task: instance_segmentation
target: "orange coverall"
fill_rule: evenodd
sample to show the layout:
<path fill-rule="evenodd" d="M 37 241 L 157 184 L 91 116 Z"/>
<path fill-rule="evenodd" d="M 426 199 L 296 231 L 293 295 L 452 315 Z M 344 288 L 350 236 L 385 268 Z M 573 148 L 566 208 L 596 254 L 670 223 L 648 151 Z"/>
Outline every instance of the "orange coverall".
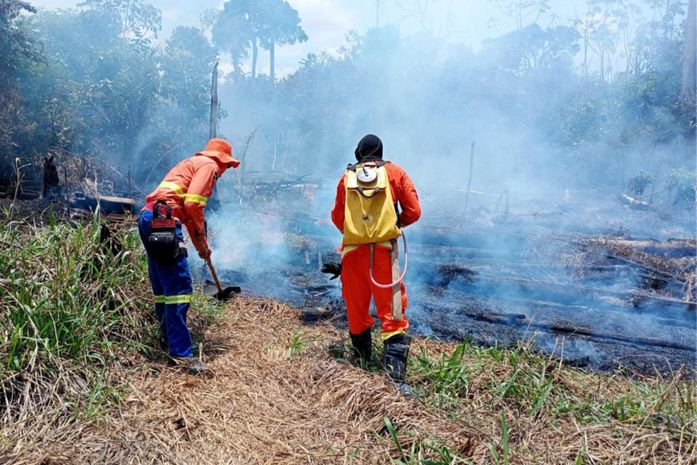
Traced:
<path fill-rule="evenodd" d="M 372 283 L 370 277 L 370 245 L 361 245 L 343 254 L 341 275 L 342 287 L 342 294 L 346 302 L 349 330 L 352 335 L 357 335 L 372 327 L 374 322 L 369 312 L 371 297 L 375 300 L 377 314 L 382 323 L 381 330 L 383 340 L 407 330 L 409 324 L 404 313 L 407 307 L 407 293 L 403 282 L 401 286 L 403 319 L 397 320 L 392 319 L 392 290 L 379 288 Z M 413 183 L 405 171 L 400 167 L 390 162 L 386 162 L 385 166 L 388 175 L 393 201 L 401 207 L 399 218 L 399 227 L 405 227 L 416 222 L 420 218 L 421 210 L 417 193 Z M 391 252 L 390 247 L 374 246 L 374 277 L 378 283 L 388 283 L 392 281 Z M 344 227 L 346 194 L 343 176 L 338 184 L 335 205 L 331 214 L 334 225 L 343 233 Z"/>
<path fill-rule="evenodd" d="M 204 151 L 182 161 L 172 168 L 154 192 L 145 199 L 149 203 L 164 199 L 172 209 L 172 215 L 180 220 L 186 227 L 194 246 L 199 253 L 209 250 L 206 236 L 204 216 L 207 202 L 218 179 L 229 166 L 237 166 L 240 162 L 228 160 L 229 156 L 221 152 L 211 151 Z"/>

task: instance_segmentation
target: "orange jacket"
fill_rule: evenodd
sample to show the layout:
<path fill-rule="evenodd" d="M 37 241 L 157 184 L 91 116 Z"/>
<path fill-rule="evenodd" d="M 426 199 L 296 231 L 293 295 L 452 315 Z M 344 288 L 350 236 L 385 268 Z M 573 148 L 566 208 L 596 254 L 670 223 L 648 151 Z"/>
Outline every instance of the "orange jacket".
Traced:
<path fill-rule="evenodd" d="M 196 249 L 199 251 L 208 249 L 204 220 L 206 204 L 219 177 L 227 167 L 216 155 L 209 153 L 198 153 L 195 155 L 182 161 L 172 168 L 154 192 L 147 196 L 146 201 L 149 203 L 164 199 L 172 209 L 174 216 L 180 220 L 186 227 Z"/>
<path fill-rule="evenodd" d="M 399 221 L 400 227 L 405 227 L 418 221 L 421 215 L 421 209 L 417 193 L 414 184 L 405 171 L 400 167 L 390 162 L 386 162 L 384 166 L 386 168 L 390 185 L 393 201 L 400 206 L 402 210 L 399 216 Z M 344 178 L 343 175 L 337 187 L 337 191 L 335 205 L 331 213 L 332 221 L 337 228 L 343 233 L 345 214 L 345 191 Z"/>

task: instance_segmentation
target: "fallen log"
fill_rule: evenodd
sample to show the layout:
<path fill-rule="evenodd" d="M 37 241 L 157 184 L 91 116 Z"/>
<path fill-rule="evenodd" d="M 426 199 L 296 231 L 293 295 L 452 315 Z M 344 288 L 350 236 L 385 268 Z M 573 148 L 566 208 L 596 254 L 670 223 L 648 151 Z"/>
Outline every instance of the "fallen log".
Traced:
<path fill-rule="evenodd" d="M 680 350 L 697 353 L 697 348 L 693 345 L 687 345 L 674 342 L 642 337 L 630 337 L 613 335 L 606 333 L 596 332 L 590 329 L 574 326 L 570 326 L 562 324 L 553 324 L 550 328 L 552 332 L 573 335 L 578 335 L 590 337 L 596 339 L 601 339 L 615 341 L 625 343 L 666 348 Z M 534 324 L 530 326 L 543 326 Z"/>
<path fill-rule="evenodd" d="M 513 284 L 525 290 L 536 291 L 546 290 L 545 292 L 568 295 L 570 294 L 583 296 L 583 300 L 598 300 L 587 296 L 610 296 L 625 300 L 629 303 L 636 303 L 637 299 L 666 305 L 685 307 L 686 305 L 690 310 L 694 310 L 695 304 L 671 297 L 660 296 L 637 290 L 620 291 L 582 286 L 576 286 L 558 283 L 551 283 L 522 278 L 501 276 L 497 275 L 490 275 L 479 273 L 476 281 L 482 281 L 492 283 L 503 283 L 508 285 Z"/>
<path fill-rule="evenodd" d="M 632 208 L 639 210 L 649 210 L 650 206 L 649 202 L 642 200 L 637 199 L 624 193 L 620 193 L 620 200 L 626 205 Z"/>
<path fill-rule="evenodd" d="M 474 319 L 481 321 L 490 322 L 496 324 L 512 324 L 520 328 L 530 329 L 530 328 L 547 333 L 561 333 L 572 337 L 577 336 L 589 338 L 595 340 L 610 341 L 628 344 L 662 348 L 685 351 L 691 353 L 697 353 L 697 348 L 693 345 L 682 344 L 678 342 L 661 340 L 652 338 L 640 337 L 623 336 L 593 331 L 592 329 L 562 324 L 555 324 L 549 325 L 536 323 L 523 319 L 504 320 L 496 317 L 500 315 L 494 314 L 490 319 L 483 319 L 482 315 Z M 451 324 L 434 323 L 431 326 L 437 333 L 453 339 L 462 340 L 469 338 L 469 334 L 461 328 Z"/>
<path fill-rule="evenodd" d="M 106 214 L 119 213 L 132 213 L 135 207 L 136 202 L 134 199 L 111 196 L 103 196 L 95 197 L 87 196 L 76 193 L 70 205 L 73 208 L 91 211 L 96 211 L 98 206 L 102 213 Z"/>
<path fill-rule="evenodd" d="M 616 251 L 612 251 L 608 249 L 604 241 L 594 241 L 582 242 L 578 241 L 572 243 L 577 247 L 584 252 L 596 254 L 600 255 L 611 260 L 618 261 L 630 266 L 641 268 L 649 272 L 684 283 L 685 281 L 682 277 L 667 271 L 658 269 L 644 261 L 650 258 L 662 258 L 655 255 L 647 254 L 641 257 L 621 255 Z M 598 250 L 592 247 L 601 247 L 602 251 Z"/>
<path fill-rule="evenodd" d="M 565 304 L 529 298 L 498 295 L 493 298 L 498 303 L 503 302 L 519 304 L 524 308 L 545 307 L 572 312 L 583 312 L 595 310 L 600 310 L 610 312 L 615 312 L 627 314 L 627 309 L 622 307 L 608 304 L 601 308 L 597 308 L 593 306 L 570 304 Z M 695 325 L 693 321 L 682 319 L 668 318 L 660 316 L 652 316 L 652 320 L 663 325 L 693 329 Z"/>
<path fill-rule="evenodd" d="M 672 239 L 664 242 L 653 240 L 615 239 L 601 239 L 593 242 L 598 245 L 615 250 L 627 250 L 666 257 L 693 257 L 697 256 L 697 240 L 683 239 Z"/>

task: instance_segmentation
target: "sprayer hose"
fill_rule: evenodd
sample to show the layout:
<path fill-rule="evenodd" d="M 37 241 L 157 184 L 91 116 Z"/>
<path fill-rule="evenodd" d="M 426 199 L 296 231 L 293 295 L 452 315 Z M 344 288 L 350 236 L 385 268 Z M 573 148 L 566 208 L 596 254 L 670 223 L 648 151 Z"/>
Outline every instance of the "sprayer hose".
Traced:
<path fill-rule="evenodd" d="M 370 245 L 370 268 L 369 272 L 371 281 L 376 287 L 383 289 L 390 289 L 402 283 L 407 272 L 408 268 L 408 250 L 406 237 L 404 233 L 402 233 L 402 237 L 404 246 L 404 270 L 403 272 L 396 281 L 389 284 L 384 284 L 380 283 L 375 279 L 373 274 L 374 262 L 374 249 L 375 245 L 373 244 Z M 397 247 L 396 240 L 394 246 Z"/>

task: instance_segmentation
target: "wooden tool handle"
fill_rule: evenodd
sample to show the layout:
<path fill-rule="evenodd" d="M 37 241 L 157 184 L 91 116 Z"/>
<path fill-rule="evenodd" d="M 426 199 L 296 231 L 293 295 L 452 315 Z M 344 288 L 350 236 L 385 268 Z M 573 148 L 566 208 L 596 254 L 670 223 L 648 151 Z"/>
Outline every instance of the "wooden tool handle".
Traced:
<path fill-rule="evenodd" d="M 219 292 L 222 292 L 223 290 L 220 282 L 215 269 L 209 256 L 206 260 L 208 266 L 215 283 L 217 288 Z"/>

